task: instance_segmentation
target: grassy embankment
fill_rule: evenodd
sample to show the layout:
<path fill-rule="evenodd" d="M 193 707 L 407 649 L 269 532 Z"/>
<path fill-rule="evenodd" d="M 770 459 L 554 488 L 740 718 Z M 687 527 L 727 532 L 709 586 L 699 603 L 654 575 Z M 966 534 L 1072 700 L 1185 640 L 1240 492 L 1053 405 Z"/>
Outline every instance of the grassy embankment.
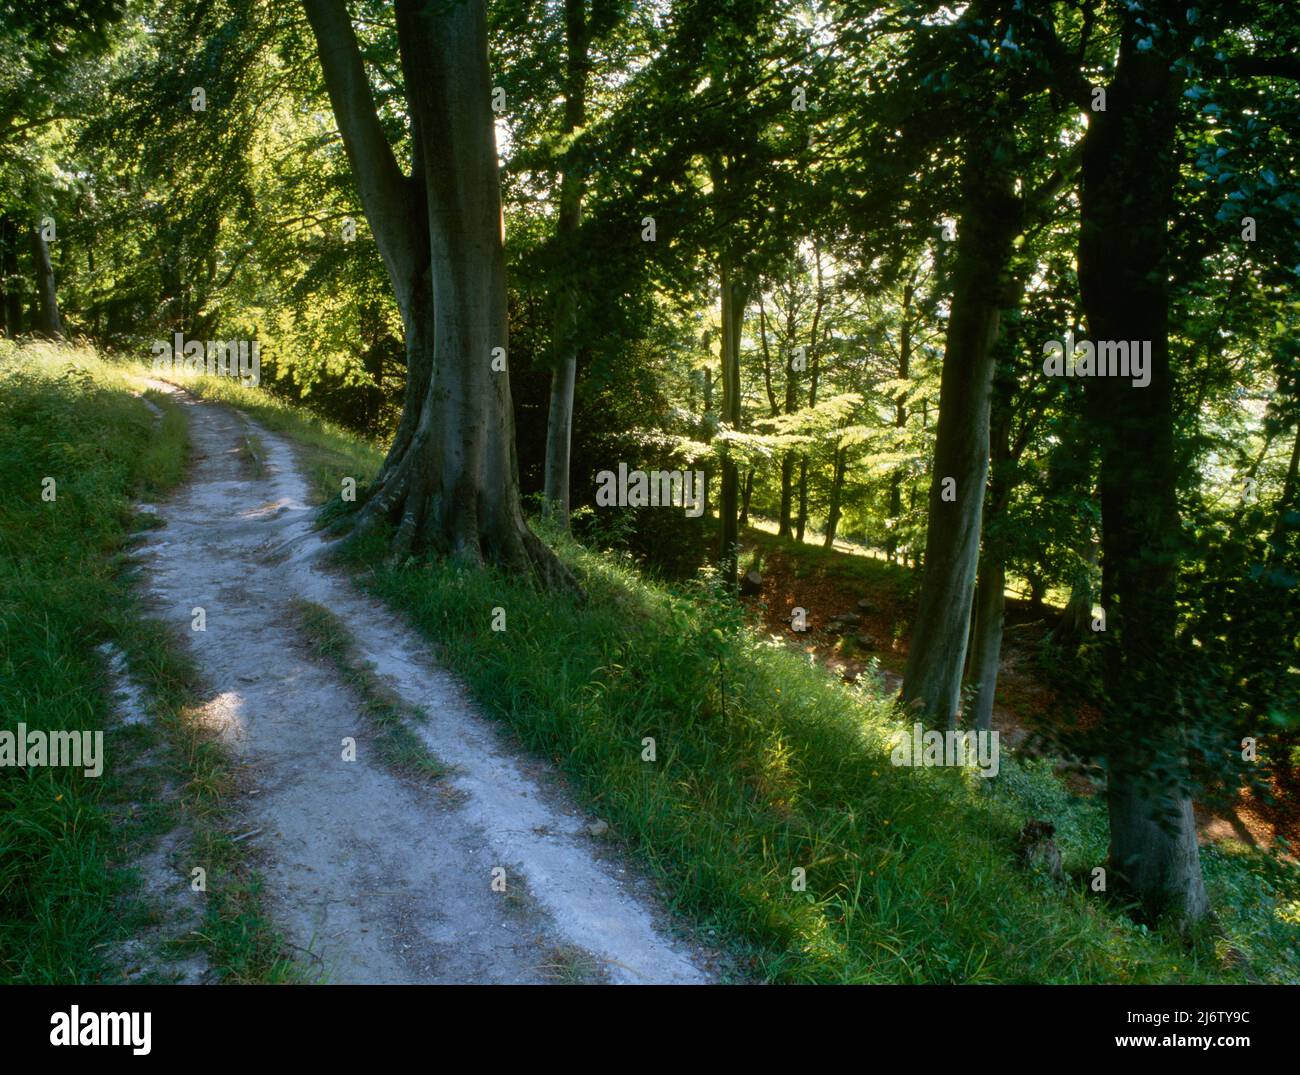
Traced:
<path fill-rule="evenodd" d="M 123 944 L 166 914 L 167 894 L 151 890 L 135 866 L 159 837 L 181 828 L 183 860 L 206 868 L 207 896 L 202 920 L 168 952 L 132 954 L 145 967 L 196 951 L 223 981 L 278 980 L 290 972 L 258 907 L 257 883 L 227 825 L 226 803 L 233 783 L 225 752 L 190 719 L 200 690 L 182 644 L 140 607 L 127 557 L 133 534 L 150 525 L 151 516 L 133 511 L 132 500 L 163 495 L 185 477 L 187 427 L 182 410 L 165 395 L 148 393 L 161 417 L 137 396 L 139 381 L 85 349 L 0 341 L 0 464 L 9 494 L 0 499 L 0 730 L 105 730 L 105 765 L 101 777 L 86 777 L 80 768 L 0 767 L 0 983 L 111 982 L 124 979 Z M 153 720 L 127 726 L 113 720 L 106 661 L 96 647 L 108 641 L 124 652 L 131 677 L 143 687 Z M 169 880 L 188 888 L 190 877 L 178 871 Z"/>
<path fill-rule="evenodd" d="M 1204 869 L 1221 921 L 1192 947 L 1135 924 L 1087 883 L 1107 850 L 1101 803 L 1071 794 L 1046 765 L 1005 758 L 996 782 L 949 770 L 893 767 L 890 741 L 904 723 L 881 692 L 868 683 L 849 690 L 790 651 L 750 630 L 740 609 L 706 582 L 671 588 L 646 579 L 627 561 L 556 538 L 561 553 L 582 576 L 589 598 L 584 608 L 498 575 L 441 562 L 386 566 L 381 546 L 353 549 L 350 566 L 359 582 L 384 598 L 434 642 L 441 659 L 461 675 L 486 711 L 506 722 L 530 750 L 551 758 L 660 885 L 665 898 L 690 924 L 725 941 L 753 975 L 776 981 L 895 982 L 1179 982 L 1244 980 L 1231 949 L 1244 953 L 1252 974 L 1268 981 L 1300 978 L 1300 891 L 1294 870 L 1248 848 L 1206 848 Z M 320 499 L 335 495 L 344 476 L 367 477 L 379 460 L 375 447 L 232 382 L 193 381 L 194 390 L 232 404 L 298 442 Z M 1053 819 L 1070 881 L 1061 887 L 1027 874 L 1016 864 L 1016 834 L 1029 816 Z M 507 631 L 489 631 L 491 609 L 507 609 Z M 647 738 L 654 738 L 655 760 L 645 760 Z M 797 891 L 795 870 L 803 870 L 807 889 Z"/>

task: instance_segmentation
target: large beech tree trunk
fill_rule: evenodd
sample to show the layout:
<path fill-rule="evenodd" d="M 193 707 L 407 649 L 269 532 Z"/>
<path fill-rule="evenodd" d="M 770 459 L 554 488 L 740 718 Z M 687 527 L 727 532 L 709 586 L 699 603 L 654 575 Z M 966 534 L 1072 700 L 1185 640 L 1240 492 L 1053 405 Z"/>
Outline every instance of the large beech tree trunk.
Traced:
<path fill-rule="evenodd" d="M 1127 377 L 1094 377 L 1086 384 L 1091 425 L 1101 444 L 1100 495 L 1102 510 L 1102 602 L 1107 618 L 1102 644 L 1111 868 L 1120 889 L 1133 893 L 1151 915 L 1168 911 L 1187 924 L 1210 912 L 1199 860 L 1183 739 L 1176 645 L 1180 521 L 1177 502 L 1172 383 L 1168 345 L 1167 225 L 1176 173 L 1175 140 L 1180 78 L 1171 72 L 1168 35 L 1141 51 L 1136 43 L 1149 32 L 1130 14 L 1125 17 L 1116 72 L 1105 112 L 1092 113 L 1084 142 L 1078 265 L 1082 301 L 1091 341 L 1151 341 L 1150 384 L 1136 388 Z M 1177 18 L 1176 8 L 1166 2 L 1164 17 Z"/>
<path fill-rule="evenodd" d="M 958 715 L 962 673 L 965 662 L 978 560 L 982 510 L 989 463 L 989 414 L 994 362 L 992 348 L 998 334 L 1001 310 L 1007 303 L 1007 270 L 1014 240 L 1020 230 L 1024 210 L 1015 192 L 1008 135 L 997 152 L 989 142 L 968 148 L 952 299 L 946 338 L 920 605 L 910 645 L 901 696 L 928 723 L 954 727 Z"/>
<path fill-rule="evenodd" d="M 570 514 L 570 464 L 572 425 L 578 351 L 577 328 L 578 303 L 572 288 L 563 285 L 557 299 L 552 335 L 557 351 L 557 362 L 552 374 L 545 460 L 544 503 L 547 516 L 567 528 Z M 565 86 L 564 134 L 569 135 L 585 123 L 586 86 L 589 38 L 586 14 L 586 0 L 565 0 L 565 16 L 567 59 Z M 577 232 L 581 222 L 582 178 L 573 167 L 565 167 L 561 179 L 557 233 L 562 243 Z"/>
<path fill-rule="evenodd" d="M 486 13 L 480 0 L 433 6 L 419 0 L 397 0 L 398 41 L 413 132 L 412 176 L 402 176 L 378 122 L 353 31 L 342 0 L 303 0 L 318 44 L 327 84 L 365 209 L 391 277 L 406 328 L 408 376 L 404 413 L 392 448 L 356 525 L 363 530 L 384 522 L 394 525 L 393 553 L 432 549 L 472 562 L 490 561 L 513 573 L 534 573 L 549 584 L 575 585 L 554 554 L 527 529 L 519 503 L 509 372 L 492 368 L 495 348 L 508 348 L 502 215 L 487 53 Z"/>

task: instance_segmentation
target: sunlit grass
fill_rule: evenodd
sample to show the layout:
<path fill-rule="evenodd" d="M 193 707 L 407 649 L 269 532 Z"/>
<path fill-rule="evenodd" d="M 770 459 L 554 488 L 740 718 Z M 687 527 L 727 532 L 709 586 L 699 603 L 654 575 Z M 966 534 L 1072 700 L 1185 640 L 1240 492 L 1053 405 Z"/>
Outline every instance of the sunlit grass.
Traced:
<path fill-rule="evenodd" d="M 183 479 L 188 435 L 183 411 L 166 394 L 148 394 L 160 415 L 139 398 L 144 386 L 135 369 L 104 361 L 86 347 L 0 341 L 0 466 L 8 494 L 0 499 L 0 727 L 11 730 L 20 722 L 33 729 L 104 729 L 109 716 L 106 677 L 96 645 L 110 640 L 126 654 L 132 676 L 145 688 L 155 720 L 105 742 L 113 751 L 148 751 L 156 763 L 110 753 L 102 778 L 86 778 L 80 769 L 0 767 L 0 982 L 80 983 L 119 980 L 123 969 L 110 960 L 117 944 L 149 917 L 131 863 L 145 840 L 176 821 L 176 809 L 160 802 L 160 785 L 181 777 L 180 808 L 208 874 L 207 916 L 199 937 L 217 974 L 225 980 L 282 980 L 291 973 L 260 910 L 244 847 L 221 844 L 232 781 L 225 752 L 189 718 L 199 690 L 194 671 L 171 632 L 144 614 L 131 583 L 132 569 L 125 553 L 134 531 L 152 522 L 133 513 L 133 499 L 162 497 Z"/>
<path fill-rule="evenodd" d="M 1103 804 L 1071 793 L 1045 764 L 1005 759 L 996 782 L 946 770 L 894 768 L 888 750 L 903 720 L 870 683 L 851 690 L 749 627 L 738 606 L 706 581 L 674 588 L 647 581 L 628 560 L 594 553 L 549 534 L 584 583 L 589 599 L 583 607 L 498 574 L 435 561 L 388 568 L 381 543 L 351 550 L 359 578 L 435 642 L 437 656 L 462 677 L 484 710 L 511 726 L 524 748 L 553 761 L 659 886 L 666 901 L 707 940 L 724 940 L 739 975 L 788 982 L 1160 982 L 1242 980 L 1244 972 L 1223 957 L 1227 946 L 1245 952 L 1254 974 L 1269 981 L 1295 981 L 1300 972 L 1297 871 L 1257 851 L 1205 848 L 1202 856 L 1223 934 L 1190 947 L 1138 926 L 1088 886 L 1092 868 L 1106 860 Z M 152 420 L 140 403 L 115 389 L 89 427 L 72 423 L 12 472 L 28 482 L 68 454 L 104 459 L 93 471 L 103 481 L 114 459 L 122 464 L 105 504 L 126 500 L 133 457 L 145 458 Z M 291 435 L 316 464 L 314 484 L 321 499 L 337 493 L 339 476 L 372 474 L 381 452 L 312 416 L 226 380 L 193 386 L 210 398 L 235 404 L 271 429 Z M 82 624 L 70 631 L 49 564 L 37 599 L 51 602 L 60 642 L 28 648 L 46 667 L 25 669 L 26 698 L 64 697 L 80 675 Z M 1016 834 L 1028 817 L 1052 818 L 1069 880 L 1059 887 L 1026 874 L 1016 862 Z M 118 541 L 90 524 L 84 533 L 50 532 L 56 558 Z M 75 374 L 43 396 L 47 407 L 89 403 Z M 227 936 L 223 950 L 232 976 L 257 976 L 259 964 Z M 195 796 L 220 801 L 219 769 L 198 765 Z M 59 930 L 50 923 L 45 969 L 59 966 Z M 507 608 L 508 631 L 489 630 L 492 608 Z M 111 904 L 92 879 L 83 890 L 101 908 Z M 225 918 L 227 934 L 238 935 L 246 922 L 237 911 Z M 255 881 L 243 884 L 246 908 L 256 903 Z M 646 738 L 655 740 L 655 761 L 643 761 Z M 105 384 L 134 373 L 103 369 Z M 69 973 L 95 974 L 64 956 Z M 893 569 L 865 558 L 874 576 Z M 96 431 L 103 425 L 120 427 L 114 439 Z M 795 887 L 794 869 L 804 870 L 805 890 Z"/>

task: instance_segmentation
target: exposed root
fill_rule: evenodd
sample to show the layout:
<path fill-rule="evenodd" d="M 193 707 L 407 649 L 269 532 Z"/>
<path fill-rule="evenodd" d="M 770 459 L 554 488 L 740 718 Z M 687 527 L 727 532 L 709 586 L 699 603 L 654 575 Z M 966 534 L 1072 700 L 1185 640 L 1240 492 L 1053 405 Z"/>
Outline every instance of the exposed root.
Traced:
<path fill-rule="evenodd" d="M 463 512 L 453 513 L 459 521 L 451 526 L 436 527 L 438 514 L 423 483 L 412 478 L 408 467 L 399 466 L 385 487 L 380 487 L 359 510 L 329 521 L 326 531 L 342 538 L 344 548 L 353 547 L 377 531 L 389 530 L 387 564 L 397 568 L 413 555 L 429 553 L 448 556 L 475 568 L 489 562 L 509 575 L 529 577 L 548 591 L 565 594 L 584 605 L 586 594 L 574 573 L 544 541 L 531 531 L 520 516 L 496 528 L 480 528 Z M 501 541 L 500 530 L 507 532 Z"/>

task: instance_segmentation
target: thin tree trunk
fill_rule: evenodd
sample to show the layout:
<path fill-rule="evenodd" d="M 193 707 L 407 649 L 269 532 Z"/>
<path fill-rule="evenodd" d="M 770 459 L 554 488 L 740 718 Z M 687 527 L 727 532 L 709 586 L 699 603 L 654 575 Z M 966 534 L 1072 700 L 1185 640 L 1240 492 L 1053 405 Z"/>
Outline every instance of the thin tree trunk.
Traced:
<path fill-rule="evenodd" d="M 789 538 L 792 532 L 793 477 L 796 454 L 788 450 L 782 454 L 778 533 L 779 537 Z M 794 367 L 792 355 L 788 353 L 789 343 L 793 338 L 792 316 L 788 316 L 782 356 L 785 380 L 783 413 L 787 415 L 795 414 L 798 404 L 798 372 Z M 774 399 L 772 403 L 774 416 L 779 413 Z"/>
<path fill-rule="evenodd" d="M 833 548 L 836 535 L 841 516 L 841 501 L 847 461 L 847 448 L 837 447 L 835 453 L 832 483 L 830 492 L 827 524 L 823 544 L 825 548 Z"/>
<path fill-rule="evenodd" d="M 722 419 L 733 429 L 739 429 L 741 416 L 740 377 L 740 337 L 748 289 L 728 256 L 724 255 L 720 265 L 722 318 L 722 380 L 723 390 Z M 720 522 L 719 562 L 724 580 L 730 585 L 735 585 L 738 572 L 737 554 L 738 532 L 738 469 L 734 459 L 725 451 L 722 460 L 722 486 L 719 506 Z"/>
<path fill-rule="evenodd" d="M 978 578 L 971 674 L 977 687 L 971 715 L 972 725 L 978 730 L 991 729 L 993 705 L 995 699 L 1004 624 L 1005 586 L 1005 566 L 1000 555 L 996 554 L 981 562 Z"/>
<path fill-rule="evenodd" d="M 722 420 L 731 430 L 739 430 L 741 421 L 740 339 L 748 293 L 748 287 L 740 259 L 733 247 L 732 234 L 724 234 L 721 239 L 719 266 L 721 325 Z M 724 447 L 721 460 L 722 484 L 719 505 L 719 547 L 718 560 L 723 578 L 730 587 L 737 583 L 739 476 L 735 460 Z M 728 165 L 721 155 L 715 155 L 709 163 L 715 201 L 715 221 L 724 219 L 723 209 L 729 194 Z"/>
<path fill-rule="evenodd" d="M 898 378 L 906 381 L 910 376 L 910 363 L 912 344 L 912 324 L 911 309 L 915 291 L 917 268 L 905 285 L 903 294 L 898 361 Z M 886 554 L 891 563 L 895 561 L 898 547 L 897 525 L 902 513 L 902 485 L 905 471 L 905 467 L 896 467 L 890 477 L 888 505 L 888 517 L 890 524 L 886 539 Z M 907 421 L 906 390 L 901 390 L 895 403 L 895 427 L 901 437 Z"/>
<path fill-rule="evenodd" d="M 570 457 L 577 360 L 577 297 L 572 288 L 561 284 L 552 334 L 558 353 L 558 360 L 553 372 L 548 420 L 544 488 L 544 513 L 567 530 L 570 511 Z M 585 123 L 586 88 L 589 38 L 586 19 L 586 0 L 565 0 L 567 63 L 565 81 L 564 134 L 570 135 Z M 561 243 L 571 239 L 580 226 L 583 183 L 577 169 L 569 167 L 563 170 L 560 187 L 560 204 L 557 230 Z"/>
<path fill-rule="evenodd" d="M 795 529 L 795 540 L 799 543 L 803 543 L 808 515 L 808 484 L 807 480 L 808 460 L 806 456 L 802 456 L 799 461 L 798 498 L 798 505 Z"/>
<path fill-rule="evenodd" d="M 30 237 L 36 288 L 35 314 L 33 328 L 35 333 L 55 339 L 63 339 L 64 328 L 58 305 L 55 275 L 49 247 L 38 224 L 32 227 Z"/>
<path fill-rule="evenodd" d="M 1288 527 L 1288 515 L 1294 509 L 1300 489 L 1300 421 L 1298 423 L 1287 472 L 1284 481 L 1281 496 L 1276 509 L 1276 518 L 1270 538 L 1270 561 L 1279 565 L 1283 558 L 1285 543 L 1285 534 Z"/>
<path fill-rule="evenodd" d="M 794 453 L 785 450 L 781 460 L 780 495 L 778 511 L 778 537 L 789 537 L 791 532 L 792 479 L 793 475 Z M 758 299 L 760 316 L 760 340 L 764 366 L 765 388 L 768 396 L 771 415 L 775 417 L 783 412 L 773 390 L 766 313 L 760 288 Z M 795 373 L 790 355 L 782 353 L 785 372 L 785 388 L 784 413 L 793 414 L 797 402 Z"/>
<path fill-rule="evenodd" d="M 700 440 L 707 443 L 712 440 L 710 416 L 712 412 L 713 396 L 713 378 L 711 368 L 706 366 L 702 372 L 702 386 L 703 408 L 698 433 Z M 708 519 L 710 508 L 710 489 L 713 468 L 705 461 L 702 470 L 703 489 L 701 498 L 703 506 L 703 517 Z"/>
<path fill-rule="evenodd" d="M 566 348 L 569 353 L 561 359 L 552 372 L 548 418 L 545 468 L 543 513 L 547 519 L 567 530 L 570 516 L 570 465 L 573 410 L 577 363 L 576 349 Z"/>
<path fill-rule="evenodd" d="M 810 331 L 808 350 L 808 362 L 810 375 L 809 398 L 809 408 L 815 408 L 818 393 L 820 369 L 820 342 L 817 335 L 824 302 L 824 294 L 819 239 L 814 235 L 813 243 L 815 262 L 816 298 L 813 321 Z M 809 462 L 807 454 L 803 454 L 799 460 L 798 509 L 796 525 L 796 541 L 803 543 L 808 517 L 808 472 Z"/>
<path fill-rule="evenodd" d="M 19 284 L 16 259 L 16 228 L 12 218 L 7 215 L 0 215 L 0 330 L 12 338 L 21 334 L 21 296 L 18 291 Z"/>
<path fill-rule="evenodd" d="M 793 474 L 795 457 L 792 452 L 787 451 L 782 455 L 778 537 L 791 537 L 791 514 L 793 494 Z"/>
<path fill-rule="evenodd" d="M 1136 388 L 1127 377 L 1092 377 L 1086 386 L 1091 426 L 1101 443 L 1100 492 L 1102 511 L 1102 600 L 1108 628 L 1101 634 L 1111 865 L 1120 889 L 1136 895 L 1149 915 L 1167 911 L 1186 924 L 1204 918 L 1210 908 L 1202 876 L 1188 781 L 1176 644 L 1180 527 L 1168 333 L 1167 230 L 1177 169 L 1175 139 L 1181 79 L 1171 69 L 1168 34 L 1137 47 L 1148 31 L 1133 14 L 1126 14 L 1107 111 L 1092 113 L 1084 140 L 1078 264 L 1081 298 L 1092 341 L 1150 341 L 1149 385 Z M 1165 3 L 1163 17 L 1177 17 L 1173 6 Z"/>
<path fill-rule="evenodd" d="M 1012 407 L 1016 389 L 1015 379 L 1004 372 L 995 378 L 991 414 L 991 470 L 974 610 L 969 677 L 976 687 L 970 720 L 977 730 L 990 730 L 997 685 L 1004 625 L 1005 595 L 1005 553 L 997 524 L 1005 514 L 1014 488 L 1013 467 L 1028 440 L 1030 417 L 1020 437 L 1020 447 L 1013 452 L 1011 441 Z"/>

